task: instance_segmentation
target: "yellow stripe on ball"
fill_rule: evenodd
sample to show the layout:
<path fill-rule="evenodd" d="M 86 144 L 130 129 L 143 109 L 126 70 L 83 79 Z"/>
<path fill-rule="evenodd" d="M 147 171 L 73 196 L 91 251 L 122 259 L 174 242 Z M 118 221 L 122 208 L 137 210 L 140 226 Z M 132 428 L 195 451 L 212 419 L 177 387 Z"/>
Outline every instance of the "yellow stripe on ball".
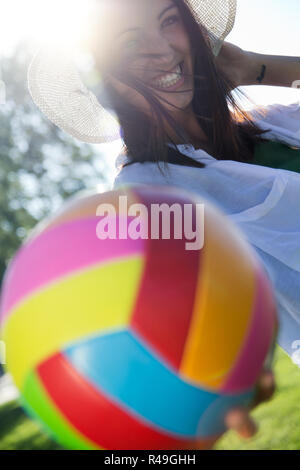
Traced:
<path fill-rule="evenodd" d="M 17 386 L 22 389 L 25 378 L 34 367 L 57 351 L 61 350 L 64 345 L 78 339 L 82 340 L 89 335 L 94 335 L 103 330 L 128 326 L 133 310 L 138 291 L 144 265 L 144 258 L 140 256 L 135 256 L 131 258 L 99 266 L 60 280 L 43 290 L 30 297 L 17 307 L 7 321 L 4 327 L 4 340 L 7 345 L 7 359 L 8 365 Z"/>

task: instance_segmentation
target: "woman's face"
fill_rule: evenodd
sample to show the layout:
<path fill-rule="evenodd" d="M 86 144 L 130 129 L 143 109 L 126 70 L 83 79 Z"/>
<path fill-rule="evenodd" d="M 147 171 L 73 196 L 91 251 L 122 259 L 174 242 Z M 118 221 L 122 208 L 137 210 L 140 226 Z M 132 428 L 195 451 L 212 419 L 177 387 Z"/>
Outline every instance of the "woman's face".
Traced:
<path fill-rule="evenodd" d="M 176 114 L 180 110 L 187 109 L 192 102 L 194 90 L 193 78 L 193 63 L 189 39 L 182 22 L 178 9 L 171 0 L 109 0 L 105 9 L 105 19 L 107 28 L 102 31 L 102 41 L 97 33 L 93 48 L 100 67 L 103 63 L 128 74 L 141 81 L 154 92 L 164 106 L 172 113 Z M 126 101 L 147 113 L 149 106 L 144 97 L 135 90 L 114 77 L 110 74 L 111 83 L 116 90 Z"/>

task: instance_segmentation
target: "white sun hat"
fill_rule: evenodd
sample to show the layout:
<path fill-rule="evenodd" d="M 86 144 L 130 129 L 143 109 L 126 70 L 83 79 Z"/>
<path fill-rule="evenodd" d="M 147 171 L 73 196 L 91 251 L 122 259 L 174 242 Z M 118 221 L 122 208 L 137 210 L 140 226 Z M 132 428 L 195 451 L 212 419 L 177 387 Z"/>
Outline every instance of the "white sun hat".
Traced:
<path fill-rule="evenodd" d="M 100 103 L 98 98 L 85 84 L 73 59 L 56 48 L 42 48 L 34 58 L 29 68 L 28 75 L 28 87 L 34 102 L 39 108 L 53 123 L 72 136 L 84 142 L 93 143 L 103 143 L 112 141 L 120 138 L 120 128 L 117 120 L 104 102 Z M 208 32 L 213 52 L 216 57 L 222 46 L 223 41 L 232 29 L 235 21 L 237 0 L 186 0 L 187 4 L 191 7 L 199 24 L 203 25 Z"/>

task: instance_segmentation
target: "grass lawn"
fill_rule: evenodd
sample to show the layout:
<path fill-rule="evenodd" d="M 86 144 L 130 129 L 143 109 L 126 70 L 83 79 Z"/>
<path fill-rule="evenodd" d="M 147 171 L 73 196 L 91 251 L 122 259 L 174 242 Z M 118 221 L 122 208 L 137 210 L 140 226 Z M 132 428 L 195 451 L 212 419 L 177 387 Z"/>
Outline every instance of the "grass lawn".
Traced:
<path fill-rule="evenodd" d="M 255 438 L 247 441 L 239 439 L 233 432 L 226 433 L 216 446 L 216 449 L 248 450 L 261 449 L 281 449 L 300 450 L 300 370 L 293 364 L 288 356 L 278 348 L 275 357 L 275 371 L 278 388 L 272 400 L 259 406 L 253 414 L 260 428 Z M 23 449 L 49 449 L 53 450 L 61 448 L 44 434 L 35 423 L 28 419 L 16 401 L 0 407 L 0 450 Z"/>

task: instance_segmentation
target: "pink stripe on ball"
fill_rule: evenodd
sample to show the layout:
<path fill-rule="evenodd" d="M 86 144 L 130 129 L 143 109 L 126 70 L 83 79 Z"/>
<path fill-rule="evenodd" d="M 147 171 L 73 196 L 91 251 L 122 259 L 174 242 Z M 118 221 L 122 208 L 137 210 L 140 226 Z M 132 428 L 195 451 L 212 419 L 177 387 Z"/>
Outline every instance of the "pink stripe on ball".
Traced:
<path fill-rule="evenodd" d="M 102 241 L 97 236 L 96 230 L 101 218 L 96 216 L 92 218 L 82 219 L 66 223 L 46 231 L 25 245 L 18 253 L 10 267 L 4 281 L 3 296 L 1 304 L 1 321 L 10 314 L 14 306 L 25 297 L 59 278 L 94 265 L 137 254 L 143 254 L 146 240 L 118 239 L 109 239 Z M 132 219 L 131 217 L 122 217 L 123 226 L 127 228 Z M 117 217 L 117 235 L 120 221 Z"/>

